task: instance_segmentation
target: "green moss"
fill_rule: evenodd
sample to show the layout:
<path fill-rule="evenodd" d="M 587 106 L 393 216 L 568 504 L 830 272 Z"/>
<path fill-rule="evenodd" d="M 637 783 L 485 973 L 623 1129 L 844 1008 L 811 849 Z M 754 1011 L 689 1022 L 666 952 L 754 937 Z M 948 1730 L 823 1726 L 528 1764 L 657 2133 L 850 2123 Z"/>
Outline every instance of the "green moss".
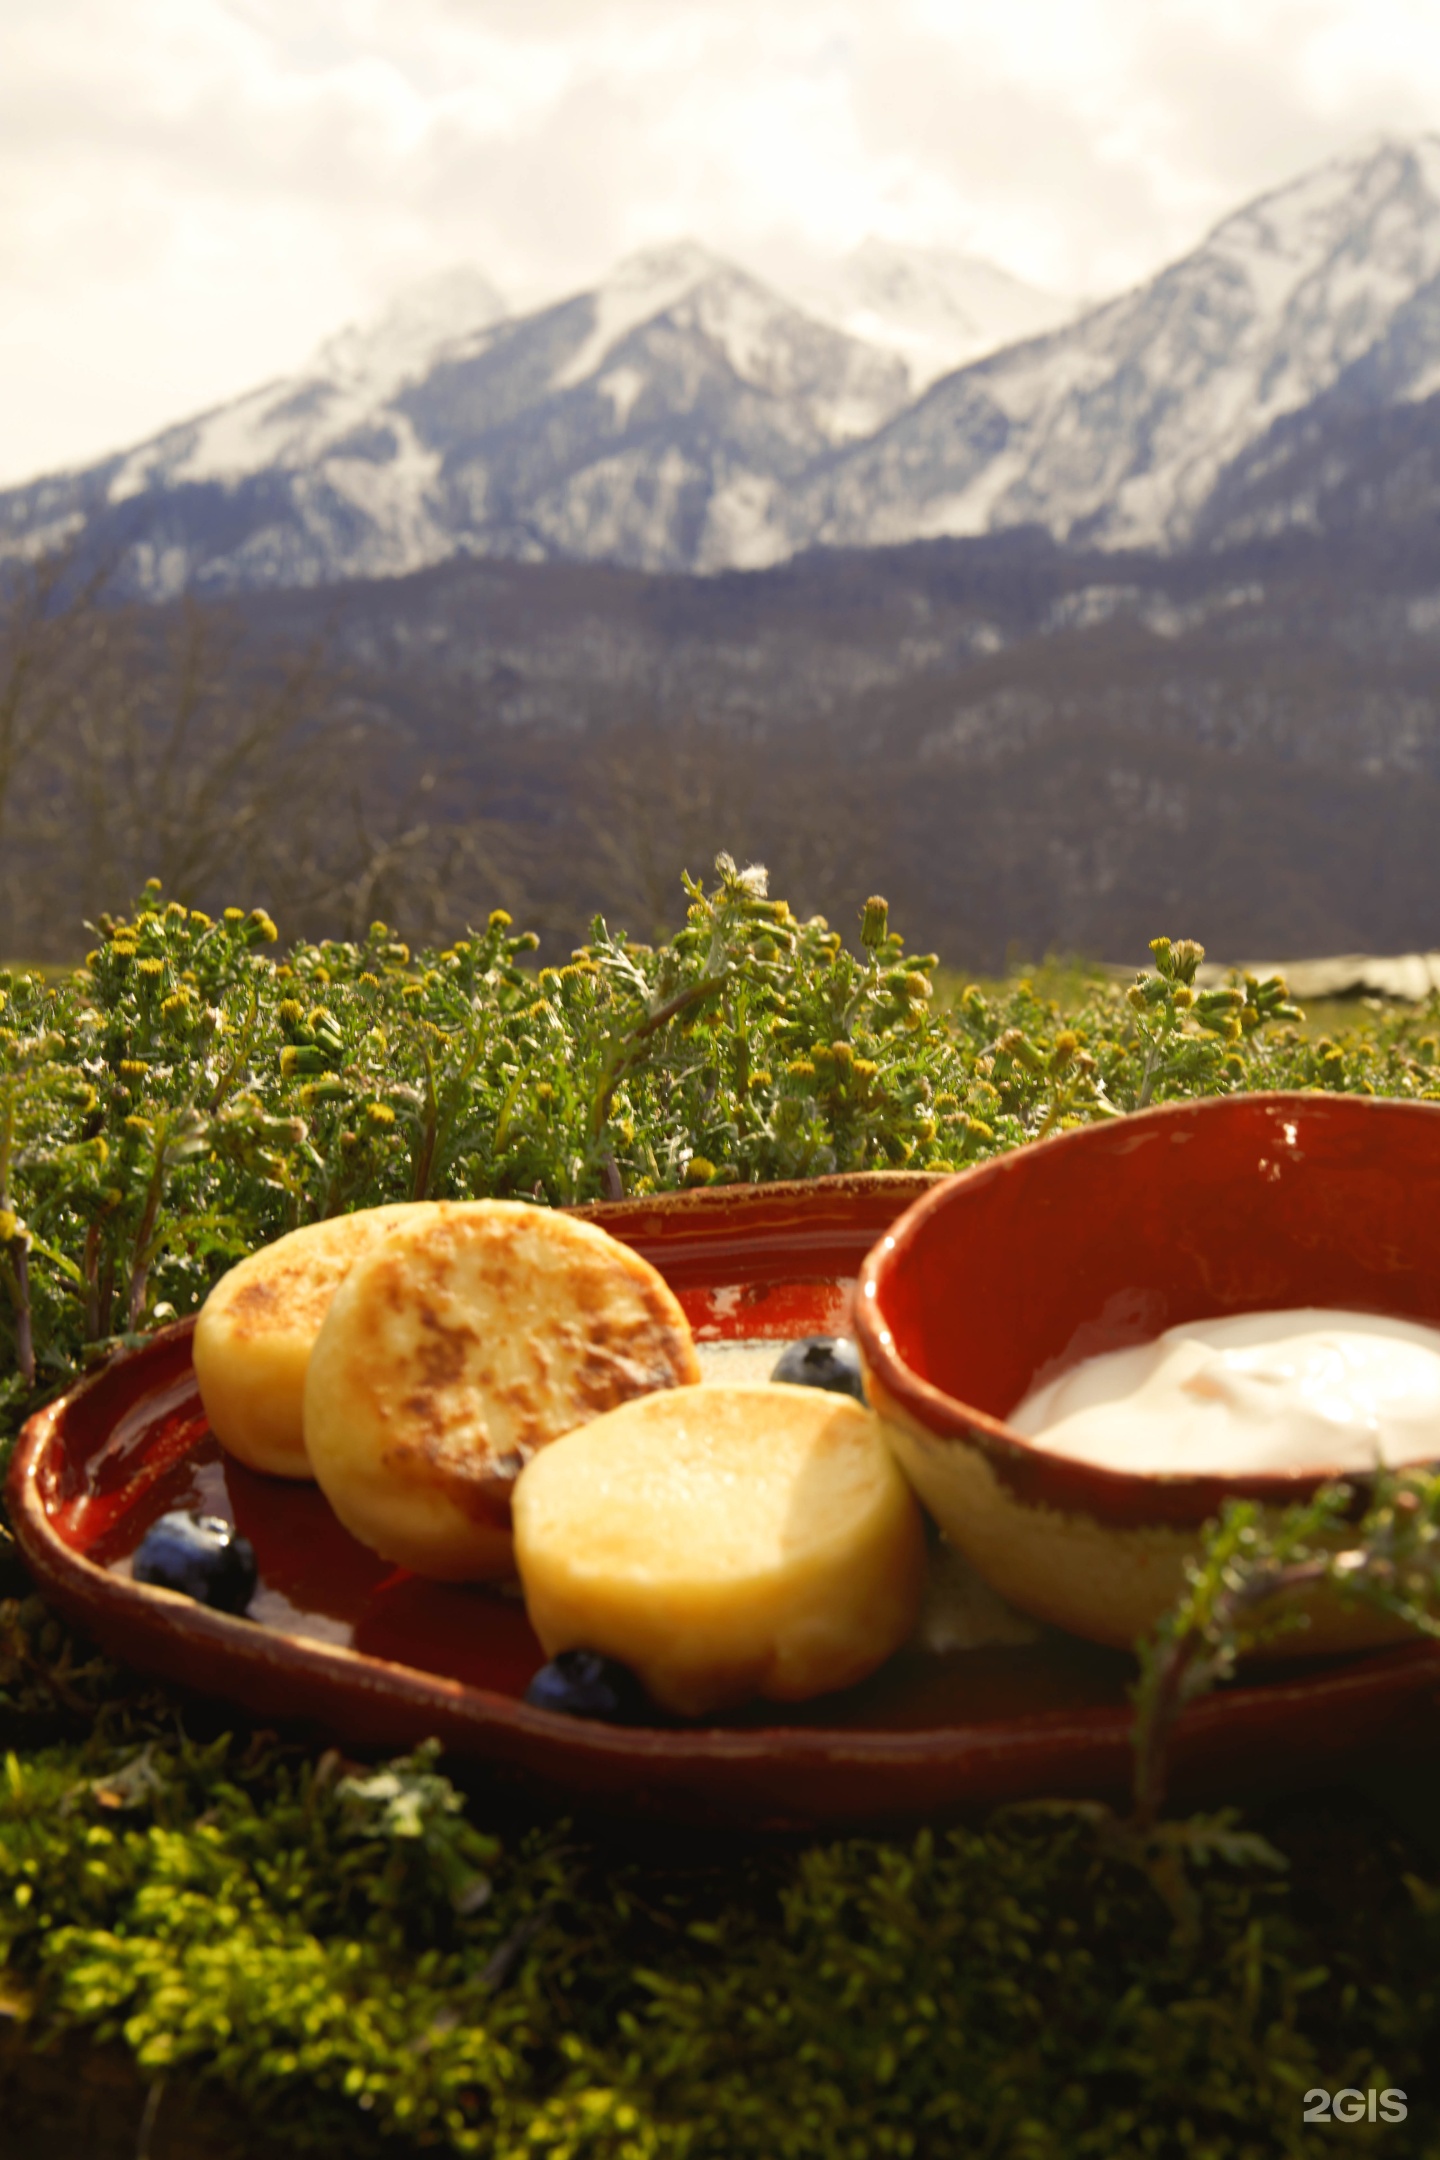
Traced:
<path fill-rule="evenodd" d="M 1182 1947 L 1145 1878 L 1098 1852 L 1084 1825 L 1012 1818 L 903 1841 L 841 1840 L 776 1852 L 679 1841 L 662 1861 L 563 1823 L 481 1840 L 485 1796 L 462 1804 L 423 1753 L 376 1780 L 271 1745 L 153 1739 L 139 1755 L 74 1740 L 10 1758 L 0 1798 L 0 1943 L 35 1990 L 41 2025 L 121 2039 L 146 2074 L 185 2072 L 231 2087 L 286 2144 L 358 2153 L 393 2141 L 514 2160 L 539 2153 L 725 2160 L 987 2152 L 1031 2156 L 1303 2153 L 1300 2095 L 1312 2085 L 1403 2086 L 1418 2099 L 1436 2022 L 1436 1900 L 1411 1901 L 1371 1822 L 1366 1910 L 1317 1928 L 1298 1883 L 1216 1876 L 1202 1883 L 1200 1932 Z M 494 1893 L 475 1904 L 477 1866 Z"/>

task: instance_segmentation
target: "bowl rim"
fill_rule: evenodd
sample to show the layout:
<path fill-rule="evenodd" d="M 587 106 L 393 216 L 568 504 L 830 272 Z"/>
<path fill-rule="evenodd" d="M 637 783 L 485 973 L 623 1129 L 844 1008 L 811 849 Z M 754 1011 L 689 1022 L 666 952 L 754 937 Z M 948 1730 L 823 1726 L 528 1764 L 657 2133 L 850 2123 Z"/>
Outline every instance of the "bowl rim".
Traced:
<path fill-rule="evenodd" d="M 1252 1500 L 1271 1507 L 1303 1502 L 1328 1483 L 1364 1488 L 1372 1473 L 1329 1467 L 1236 1474 L 1208 1472 L 1145 1472 L 1112 1468 L 1062 1453 L 925 1380 L 902 1360 L 885 1320 L 885 1294 L 909 1247 L 931 1217 L 953 1205 L 959 1195 L 983 1188 L 1056 1151 L 1076 1151 L 1118 1134 L 1199 1119 L 1272 1109 L 1314 1111 L 1322 1103 L 1326 1117 L 1393 1115 L 1440 1120 L 1440 1103 L 1288 1090 L 1259 1091 L 1170 1102 L 1064 1132 L 1004 1153 L 956 1174 L 913 1202 L 864 1258 L 856 1285 L 853 1324 L 867 1371 L 909 1424 L 938 1446 L 975 1445 L 1013 1497 L 1092 1516 L 1120 1527 L 1200 1525 L 1218 1512 L 1226 1499 Z"/>

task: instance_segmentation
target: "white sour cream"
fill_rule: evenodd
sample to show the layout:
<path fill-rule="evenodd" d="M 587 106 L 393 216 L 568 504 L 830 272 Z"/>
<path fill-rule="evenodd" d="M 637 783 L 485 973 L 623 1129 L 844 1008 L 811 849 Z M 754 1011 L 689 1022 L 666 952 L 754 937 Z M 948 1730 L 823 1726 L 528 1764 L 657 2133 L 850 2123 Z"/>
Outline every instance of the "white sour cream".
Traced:
<path fill-rule="evenodd" d="M 1378 1315 L 1323 1309 L 1296 1309 L 1193 1322 L 1174 1327 L 1150 1343 L 1090 1358 L 1026 1396 L 1006 1422 L 1024 1436 L 1043 1439 L 1048 1450 L 1105 1468 L 1147 1474 L 1355 1471 L 1440 1459 L 1440 1329 Z"/>

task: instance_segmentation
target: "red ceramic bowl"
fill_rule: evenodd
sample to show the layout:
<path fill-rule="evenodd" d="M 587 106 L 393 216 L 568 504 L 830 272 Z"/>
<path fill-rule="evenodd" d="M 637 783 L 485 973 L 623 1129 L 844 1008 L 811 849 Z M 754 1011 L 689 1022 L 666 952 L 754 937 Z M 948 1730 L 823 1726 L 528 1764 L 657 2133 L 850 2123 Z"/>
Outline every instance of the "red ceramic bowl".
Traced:
<path fill-rule="evenodd" d="M 1036 1616 L 1103 1644 L 1128 1645 L 1175 1601 L 1200 1530 L 1230 1494 L 1278 1507 L 1307 1498 L 1336 1470 L 1322 1462 L 1294 1474 L 1164 1476 L 1109 1470 L 1053 1453 L 1004 1422 L 1032 1387 L 1087 1357 L 1150 1339 L 1184 1320 L 1307 1306 L 1373 1311 L 1440 1326 L 1440 1107 L 1372 1098 L 1274 1093 L 1173 1105 L 1075 1131 L 989 1162 L 936 1188 L 911 1207 L 867 1257 L 856 1293 L 856 1331 L 873 1398 L 907 1474 L 947 1534 L 1011 1603 Z M 1395 1625 L 1362 1609 L 1316 1604 L 1307 1630 L 1278 1638 L 1276 1648 L 1310 1653 L 1395 1639 Z"/>

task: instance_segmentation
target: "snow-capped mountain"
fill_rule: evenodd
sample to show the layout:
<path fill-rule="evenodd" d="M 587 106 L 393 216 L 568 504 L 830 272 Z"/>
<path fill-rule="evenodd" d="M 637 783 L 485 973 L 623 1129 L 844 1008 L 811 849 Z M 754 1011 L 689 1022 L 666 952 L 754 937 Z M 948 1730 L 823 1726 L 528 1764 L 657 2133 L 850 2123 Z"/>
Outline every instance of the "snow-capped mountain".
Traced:
<path fill-rule="evenodd" d="M 913 391 L 920 392 L 937 378 L 998 349 L 1056 328 L 1078 315 L 1079 301 L 1026 283 L 986 260 L 947 250 L 906 247 L 872 236 L 837 261 L 792 250 L 777 256 L 773 278 L 803 309 L 851 336 L 898 354 L 907 363 Z"/>
<path fill-rule="evenodd" d="M 1367 496 L 1369 463 L 1384 463 L 1388 504 L 1431 490 L 1427 401 L 1440 397 L 1440 136 L 1428 135 L 1337 158 L 1230 216 L 1193 252 L 1129 294 L 1048 329 L 1062 303 L 964 259 L 868 244 L 824 278 L 798 267 L 785 292 L 688 241 L 631 256 L 595 289 L 513 316 L 479 272 L 457 272 L 408 293 L 377 322 L 329 341 L 309 368 L 94 466 L 0 494 L 0 559 L 81 538 L 149 597 L 402 574 L 458 555 L 599 560 L 669 572 L 762 567 L 814 546 L 875 546 L 1031 525 L 1088 546 L 1181 550 L 1321 523 Z M 915 383 L 971 336 L 1012 340 L 914 393 Z M 1421 436 L 1387 420 L 1414 411 Z"/>
<path fill-rule="evenodd" d="M 1223 473 L 1288 416 L 1341 388 L 1374 404 L 1421 400 L 1440 389 L 1440 136 L 1382 142 L 1354 156 L 1333 160 L 1226 219 L 1198 249 L 1135 291 L 1048 335 L 1000 352 L 945 379 L 874 440 L 818 470 L 787 506 L 789 545 L 880 544 L 1038 522 L 1058 537 L 1107 546 L 1174 548 L 1194 538 Z"/>
<path fill-rule="evenodd" d="M 308 370 L 166 432 L 118 459 L 0 496 L 0 551 L 35 550 L 79 532 L 127 560 L 134 585 L 148 596 L 403 573 L 462 552 L 518 557 L 600 557 L 649 568 L 711 568 L 773 554 L 777 496 L 824 453 L 871 434 L 909 398 L 904 362 L 810 318 L 745 273 L 690 242 L 629 257 L 600 287 L 519 317 L 504 317 L 495 291 L 474 272 L 432 282 L 406 297 L 376 324 L 329 341 Z"/>

